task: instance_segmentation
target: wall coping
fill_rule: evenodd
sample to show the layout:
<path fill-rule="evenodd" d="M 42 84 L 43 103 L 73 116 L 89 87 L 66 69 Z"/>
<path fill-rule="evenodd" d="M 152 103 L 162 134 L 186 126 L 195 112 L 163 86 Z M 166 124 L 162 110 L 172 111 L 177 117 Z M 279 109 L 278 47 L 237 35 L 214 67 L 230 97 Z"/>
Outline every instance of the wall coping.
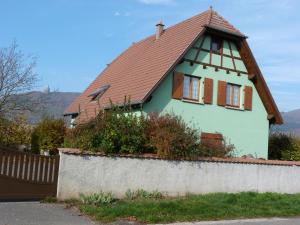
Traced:
<path fill-rule="evenodd" d="M 270 160 L 250 158 L 237 157 L 229 158 L 207 157 L 200 157 L 197 159 L 189 160 L 187 159 L 183 160 L 169 159 L 165 159 L 161 158 L 154 154 L 141 154 L 137 155 L 131 154 L 110 154 L 81 151 L 80 149 L 70 148 L 58 148 L 59 152 L 65 154 L 83 156 L 95 156 L 102 157 L 125 158 L 148 159 L 156 160 L 171 161 L 183 162 L 186 161 L 200 162 L 223 163 L 249 164 L 271 165 L 276 166 L 300 166 L 300 161 L 288 161 L 274 160 Z"/>

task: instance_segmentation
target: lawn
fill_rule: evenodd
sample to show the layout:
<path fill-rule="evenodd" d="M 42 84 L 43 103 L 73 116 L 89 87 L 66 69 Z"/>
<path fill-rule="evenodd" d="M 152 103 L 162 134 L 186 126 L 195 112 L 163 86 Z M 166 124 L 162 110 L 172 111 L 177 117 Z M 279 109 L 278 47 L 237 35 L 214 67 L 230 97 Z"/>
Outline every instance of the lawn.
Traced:
<path fill-rule="evenodd" d="M 119 200 L 111 204 L 96 207 L 92 205 L 80 204 L 79 207 L 82 212 L 102 222 L 111 222 L 123 218 L 135 217 L 139 222 L 156 223 L 164 223 L 188 221 L 218 220 L 225 219 L 255 218 L 262 217 L 273 217 L 300 216 L 300 194 L 295 194 L 291 195 L 287 194 L 266 193 L 262 194 L 247 192 L 248 193 L 230 194 L 221 193 L 201 195 L 190 195 L 186 197 L 155 199 Z"/>

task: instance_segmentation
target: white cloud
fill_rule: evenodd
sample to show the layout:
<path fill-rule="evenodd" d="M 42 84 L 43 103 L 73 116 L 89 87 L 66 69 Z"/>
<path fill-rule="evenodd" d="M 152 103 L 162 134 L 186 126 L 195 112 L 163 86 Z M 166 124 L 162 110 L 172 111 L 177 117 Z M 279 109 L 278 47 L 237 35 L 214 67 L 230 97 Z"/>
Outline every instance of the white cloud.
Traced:
<path fill-rule="evenodd" d="M 126 12 L 122 13 L 118 11 L 117 10 L 114 14 L 114 16 L 125 16 L 126 17 L 131 16 L 131 12 Z"/>
<path fill-rule="evenodd" d="M 150 5 L 169 5 L 174 3 L 176 1 L 174 0 L 138 0 L 139 2 Z"/>

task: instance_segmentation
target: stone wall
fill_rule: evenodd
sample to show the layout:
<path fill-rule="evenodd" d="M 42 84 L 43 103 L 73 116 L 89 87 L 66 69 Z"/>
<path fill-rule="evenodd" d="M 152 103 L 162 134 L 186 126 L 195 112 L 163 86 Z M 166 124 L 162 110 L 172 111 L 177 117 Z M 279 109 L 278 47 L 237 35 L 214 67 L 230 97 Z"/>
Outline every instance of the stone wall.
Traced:
<path fill-rule="evenodd" d="M 210 160 L 188 161 L 176 161 L 146 158 L 122 157 L 114 157 L 91 155 L 70 154 L 64 152 L 60 152 L 60 165 L 58 181 L 58 199 L 65 199 L 78 197 L 80 193 L 96 193 L 102 191 L 107 192 L 111 192 L 118 197 L 123 197 L 128 188 L 132 190 L 143 189 L 149 191 L 159 191 L 171 196 L 184 195 L 188 193 L 199 194 L 217 192 L 244 192 L 248 191 L 261 192 L 296 193 L 300 192 L 300 167 L 297 163 L 287 162 L 251 160 L 246 161 L 238 160 Z"/>

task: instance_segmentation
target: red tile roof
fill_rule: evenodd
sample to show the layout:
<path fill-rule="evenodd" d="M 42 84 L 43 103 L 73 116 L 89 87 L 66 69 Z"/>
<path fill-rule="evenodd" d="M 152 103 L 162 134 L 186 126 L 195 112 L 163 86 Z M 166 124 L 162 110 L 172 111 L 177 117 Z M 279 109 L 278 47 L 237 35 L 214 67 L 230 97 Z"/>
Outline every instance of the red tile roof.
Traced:
<path fill-rule="evenodd" d="M 85 121 L 95 117 L 100 108 L 108 107 L 110 104 L 110 100 L 115 104 L 122 104 L 125 96 L 130 96 L 131 103 L 143 103 L 165 76 L 181 58 L 204 31 L 207 26 L 227 32 L 238 36 L 245 37 L 242 33 L 233 26 L 214 11 L 211 9 L 164 30 L 160 38 L 156 40 L 155 35 L 146 38 L 132 45 L 115 59 L 88 87 L 67 109 L 65 114 L 78 113 L 80 108 L 80 112 L 79 121 Z M 90 94 L 104 85 L 111 85 L 100 98 L 99 103 L 95 102 L 91 102 Z"/>

